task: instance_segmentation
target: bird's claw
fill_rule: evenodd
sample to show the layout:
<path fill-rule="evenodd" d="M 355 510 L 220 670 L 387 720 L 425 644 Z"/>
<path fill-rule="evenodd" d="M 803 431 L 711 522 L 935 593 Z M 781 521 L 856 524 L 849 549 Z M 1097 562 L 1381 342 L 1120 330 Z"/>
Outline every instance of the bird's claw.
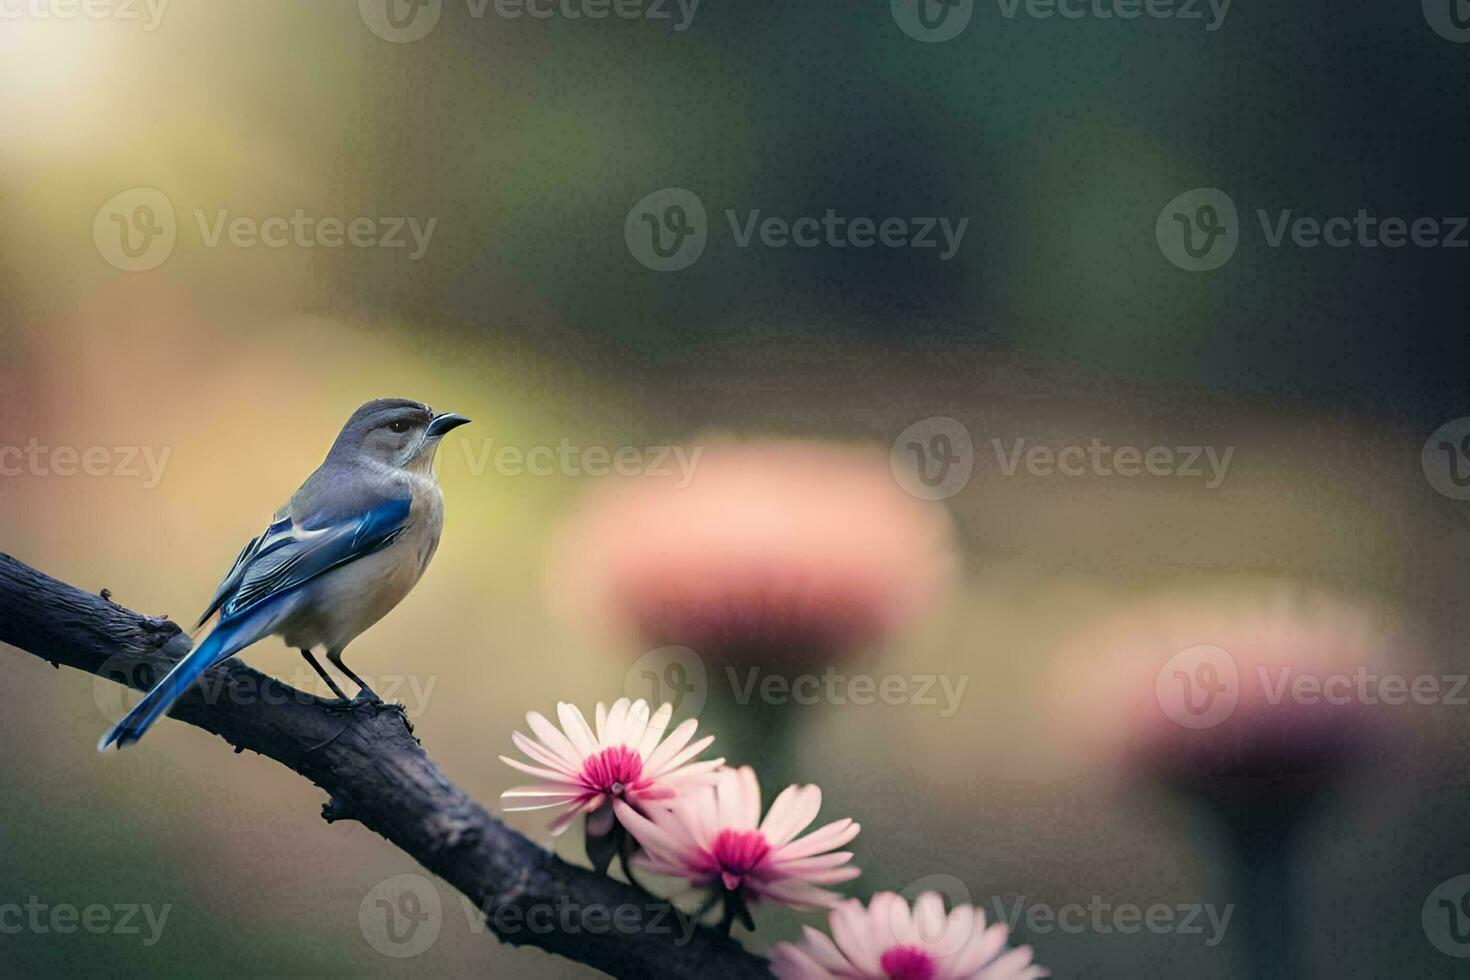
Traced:
<path fill-rule="evenodd" d="M 406 718 L 406 707 L 401 703 L 385 701 L 374 692 L 365 688 L 352 698 L 346 698 L 325 702 L 325 707 L 331 711 L 341 713 L 354 713 L 368 708 L 377 714 L 383 711 L 395 711 Z"/>
<path fill-rule="evenodd" d="M 339 698 L 325 703 L 329 710 L 342 713 L 350 713 L 366 707 L 378 708 L 384 704 L 381 698 L 369 689 L 363 688 L 357 695 L 351 698 Z"/>

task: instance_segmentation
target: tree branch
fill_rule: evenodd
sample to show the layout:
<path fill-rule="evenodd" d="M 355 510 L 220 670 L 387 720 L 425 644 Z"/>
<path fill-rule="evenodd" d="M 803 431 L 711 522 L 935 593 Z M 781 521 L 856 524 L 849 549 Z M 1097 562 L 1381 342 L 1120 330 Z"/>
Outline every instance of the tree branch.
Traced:
<path fill-rule="evenodd" d="M 530 944 L 617 976 L 726 978 L 767 976 L 766 962 L 712 929 L 701 927 L 688 934 L 666 903 L 613 879 L 567 863 L 506 826 L 447 779 L 426 754 L 399 711 L 331 711 L 321 699 L 278 682 L 233 659 L 213 668 L 169 713 L 172 717 L 220 736 L 239 751 L 250 750 L 275 760 L 313 782 L 330 795 L 323 817 L 356 820 L 387 839 L 459 891 L 485 913 L 490 930 L 512 945 Z M 0 552 L 0 640 L 44 659 L 145 690 L 190 648 L 190 638 L 166 618 L 144 616 L 49 577 Z M 567 907 L 585 927 L 562 929 Z M 528 928 L 530 921 L 554 924 L 550 931 Z"/>

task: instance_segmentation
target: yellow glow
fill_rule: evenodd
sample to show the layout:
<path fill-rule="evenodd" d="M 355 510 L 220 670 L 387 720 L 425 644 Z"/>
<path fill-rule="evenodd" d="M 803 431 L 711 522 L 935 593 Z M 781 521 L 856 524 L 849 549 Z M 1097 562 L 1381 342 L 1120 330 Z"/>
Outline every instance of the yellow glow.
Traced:
<path fill-rule="evenodd" d="M 9 147 L 32 155 L 43 149 L 49 156 L 65 152 L 76 143 L 88 140 L 87 127 L 100 123 L 111 100 L 98 97 L 127 25 L 80 18 L 65 20 L 38 18 L 28 13 L 35 0 L 0 0 L 0 90 L 6 94 L 0 101 L 0 124 Z"/>

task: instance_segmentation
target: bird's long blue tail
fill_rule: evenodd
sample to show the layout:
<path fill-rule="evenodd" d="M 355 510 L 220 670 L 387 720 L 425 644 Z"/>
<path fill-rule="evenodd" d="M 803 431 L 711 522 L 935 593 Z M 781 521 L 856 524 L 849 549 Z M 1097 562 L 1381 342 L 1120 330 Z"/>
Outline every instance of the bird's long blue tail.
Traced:
<path fill-rule="evenodd" d="M 173 705 L 205 671 L 271 632 L 291 606 L 277 602 L 233 622 L 220 624 L 169 671 L 122 720 L 109 729 L 99 742 L 97 751 L 104 751 L 114 743 L 121 749 L 137 742 L 155 721 Z"/>
<path fill-rule="evenodd" d="M 146 731 L 188 688 L 201 674 L 216 662 L 216 654 L 224 644 L 222 635 L 226 630 L 216 629 L 206 639 L 196 646 L 165 675 L 124 718 L 109 729 L 98 744 L 98 750 L 103 751 L 115 742 L 121 749 L 138 741 Z"/>

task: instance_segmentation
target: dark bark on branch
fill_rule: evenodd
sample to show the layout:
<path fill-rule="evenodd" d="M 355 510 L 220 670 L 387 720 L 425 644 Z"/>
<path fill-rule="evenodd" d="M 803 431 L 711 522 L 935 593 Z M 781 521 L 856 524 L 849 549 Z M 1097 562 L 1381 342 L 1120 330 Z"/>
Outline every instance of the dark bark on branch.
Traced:
<path fill-rule="evenodd" d="M 320 786 L 331 798 L 322 811 L 326 820 L 352 819 L 378 833 L 457 889 L 486 914 L 490 929 L 508 943 L 533 945 L 619 977 L 767 977 L 766 962 L 712 929 L 700 926 L 684 944 L 679 921 L 661 902 L 621 882 L 569 864 L 510 829 L 449 781 L 426 754 L 399 711 L 362 709 L 347 713 L 329 710 L 324 701 L 276 681 L 233 659 L 216 667 L 171 709 L 170 716 L 220 736 L 239 751 L 250 750 L 275 760 Z M 50 661 L 145 690 L 190 648 L 190 638 L 167 618 L 142 616 L 99 596 L 59 582 L 0 552 L 0 641 Z M 560 930 L 562 908 L 598 911 L 601 928 Z M 559 924 L 553 932 L 527 929 L 526 912 L 538 907 L 537 920 Z"/>

